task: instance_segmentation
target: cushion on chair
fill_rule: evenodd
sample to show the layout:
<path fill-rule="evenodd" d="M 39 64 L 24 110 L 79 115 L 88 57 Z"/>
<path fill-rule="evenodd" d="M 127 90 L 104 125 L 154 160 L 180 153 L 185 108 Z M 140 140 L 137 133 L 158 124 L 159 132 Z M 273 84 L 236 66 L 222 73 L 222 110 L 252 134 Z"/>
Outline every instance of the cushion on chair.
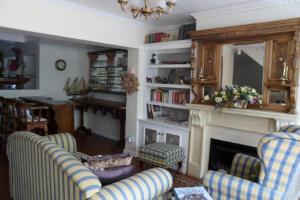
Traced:
<path fill-rule="evenodd" d="M 234 157 L 231 167 L 231 169 L 230 174 L 234 176 L 249 180 L 255 182 L 259 181 L 258 180 L 260 169 L 260 160 L 257 158 L 243 154 L 239 153 L 237 153 Z"/>
<path fill-rule="evenodd" d="M 83 156 L 81 159 L 85 166 L 93 172 L 98 178 L 102 185 L 107 185 L 123 179 L 132 176 L 134 172 L 134 165 L 131 165 L 132 159 L 133 157 L 127 153 L 120 153 L 122 154 L 107 155 L 101 156 L 103 155 L 93 156 Z"/>
<path fill-rule="evenodd" d="M 300 126 L 298 125 L 287 125 L 289 126 L 284 126 L 279 129 L 279 132 L 284 132 L 295 133 L 300 135 Z"/>
<path fill-rule="evenodd" d="M 131 165 L 131 164 L 133 157 L 127 153 L 119 153 L 121 154 L 107 155 L 89 156 L 85 156 L 81 157 L 81 159 L 83 163 L 87 162 L 90 166 L 97 168 L 106 169 L 104 168 L 117 167 L 127 165 Z"/>
<path fill-rule="evenodd" d="M 89 156 L 87 154 L 80 152 L 74 152 L 76 153 L 72 153 L 72 154 L 77 160 L 82 161 L 81 158 L 84 157 Z"/>
<path fill-rule="evenodd" d="M 170 167 L 174 164 L 178 162 L 185 160 L 184 149 L 185 148 L 170 144 L 162 143 L 154 143 L 140 148 L 139 153 L 139 159 L 145 161 L 145 162 L 149 162 L 156 165 L 166 167 Z"/>

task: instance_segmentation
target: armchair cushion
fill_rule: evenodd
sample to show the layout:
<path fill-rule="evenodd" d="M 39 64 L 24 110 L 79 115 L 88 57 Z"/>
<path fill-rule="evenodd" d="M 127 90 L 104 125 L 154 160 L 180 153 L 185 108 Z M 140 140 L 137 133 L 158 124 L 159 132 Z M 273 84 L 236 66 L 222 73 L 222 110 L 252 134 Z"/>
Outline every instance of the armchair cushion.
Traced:
<path fill-rule="evenodd" d="M 154 168 L 140 173 L 116 183 L 103 187 L 98 193 L 91 197 L 92 200 L 140 200 L 155 199 L 161 196 L 166 192 L 170 190 L 173 182 L 172 177 L 168 171 L 164 169 L 160 168 Z"/>
<path fill-rule="evenodd" d="M 231 168 L 230 174 L 237 177 L 249 180 L 250 181 L 257 182 L 258 180 L 260 169 L 260 160 L 257 158 L 243 154 L 239 153 L 237 153 L 234 157 Z"/>
<path fill-rule="evenodd" d="M 300 126 L 298 125 L 287 125 L 289 126 L 284 126 L 279 129 L 279 132 L 283 132 L 294 133 L 300 135 Z"/>
<path fill-rule="evenodd" d="M 207 186 L 210 194 L 217 200 L 221 199 L 252 200 L 283 200 L 283 194 L 279 191 L 267 188 L 260 185 L 256 183 L 243 179 L 230 175 L 218 172 L 212 171 L 208 171 L 205 176 L 203 181 L 205 186 Z"/>

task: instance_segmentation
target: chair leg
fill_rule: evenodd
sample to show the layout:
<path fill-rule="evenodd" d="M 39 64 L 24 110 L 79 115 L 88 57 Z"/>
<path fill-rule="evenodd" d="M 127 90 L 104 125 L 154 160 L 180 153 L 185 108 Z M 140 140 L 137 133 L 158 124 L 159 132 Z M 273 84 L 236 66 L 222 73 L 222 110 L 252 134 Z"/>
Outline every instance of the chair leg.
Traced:
<path fill-rule="evenodd" d="M 48 126 L 46 125 L 45 124 L 44 129 L 45 136 L 48 136 Z"/>
<path fill-rule="evenodd" d="M 177 173 L 180 173 L 180 171 L 182 168 L 183 162 L 181 161 L 179 162 L 178 163 L 178 168 Z"/>

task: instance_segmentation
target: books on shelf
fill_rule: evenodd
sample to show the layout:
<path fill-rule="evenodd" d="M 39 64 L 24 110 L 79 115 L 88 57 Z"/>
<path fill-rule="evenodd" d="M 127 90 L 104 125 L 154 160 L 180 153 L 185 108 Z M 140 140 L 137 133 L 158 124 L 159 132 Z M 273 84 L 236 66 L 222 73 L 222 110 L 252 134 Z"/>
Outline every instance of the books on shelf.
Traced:
<path fill-rule="evenodd" d="M 147 35 L 146 35 L 145 39 L 145 43 L 151 43 L 164 42 L 169 41 L 170 35 L 166 33 L 160 32 L 156 33 L 154 33 Z"/>
<path fill-rule="evenodd" d="M 160 106 L 153 105 L 149 104 L 147 104 L 147 115 L 148 119 L 153 119 L 157 117 L 158 116 L 162 115 L 162 111 L 160 107 Z"/>
<path fill-rule="evenodd" d="M 195 200 L 213 200 L 211 196 L 209 194 L 205 189 L 205 188 L 201 186 L 202 187 L 194 187 L 180 188 L 176 188 L 174 189 L 175 195 L 175 199 L 178 200 L 192 199 Z"/>
<path fill-rule="evenodd" d="M 189 102 L 189 93 L 185 91 L 177 90 L 168 90 L 158 89 L 155 89 L 151 90 L 151 101 L 163 103 L 174 104 L 184 104 Z"/>
<path fill-rule="evenodd" d="M 182 25 L 179 29 L 178 36 L 178 40 L 181 40 L 188 39 L 191 37 L 187 34 L 191 31 L 195 31 L 196 29 L 196 23 L 194 23 L 190 24 Z"/>

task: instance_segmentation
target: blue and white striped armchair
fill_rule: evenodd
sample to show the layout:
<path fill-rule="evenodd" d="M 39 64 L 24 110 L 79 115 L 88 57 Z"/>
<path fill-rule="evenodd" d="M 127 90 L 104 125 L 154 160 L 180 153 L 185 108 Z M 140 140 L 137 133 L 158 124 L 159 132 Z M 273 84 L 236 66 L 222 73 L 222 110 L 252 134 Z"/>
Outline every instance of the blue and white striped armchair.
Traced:
<path fill-rule="evenodd" d="M 279 132 L 281 133 L 269 134 L 262 138 L 258 147 L 258 151 L 259 159 L 240 154 L 235 155 L 230 174 L 228 174 L 212 171 L 207 172 L 204 178 L 204 183 L 208 188 L 209 193 L 217 200 L 229 199 L 232 200 L 296 200 L 297 186 L 297 182 L 300 177 L 300 135 L 298 134 L 286 132 Z M 258 181 L 254 182 L 257 177 Z"/>
<path fill-rule="evenodd" d="M 158 168 L 154 168 L 140 173 L 107 186 L 103 187 L 97 177 L 78 160 L 81 154 L 77 151 L 75 138 L 70 134 L 59 134 L 43 137 L 30 132 L 16 132 L 9 136 L 7 148 L 7 152 L 9 163 L 10 194 L 13 200 L 19 200 L 91 200 L 139 200 L 143 199 L 147 200 L 160 198 L 163 194 L 171 189 L 173 182 L 171 174 L 164 169 Z"/>

